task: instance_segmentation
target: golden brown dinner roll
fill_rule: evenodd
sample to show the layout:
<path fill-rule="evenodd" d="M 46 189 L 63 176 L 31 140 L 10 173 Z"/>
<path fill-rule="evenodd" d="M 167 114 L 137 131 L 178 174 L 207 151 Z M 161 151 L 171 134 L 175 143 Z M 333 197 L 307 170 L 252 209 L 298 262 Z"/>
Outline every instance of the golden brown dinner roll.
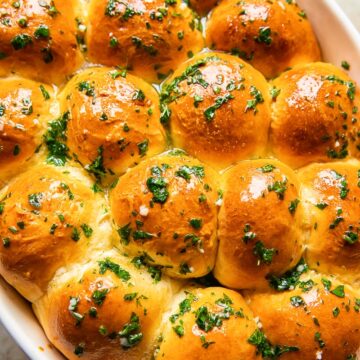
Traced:
<path fill-rule="evenodd" d="M 155 353 L 155 359 L 165 359 L 180 360 L 184 359 L 195 360 L 242 359 L 250 360 L 255 359 L 256 348 L 246 341 L 257 328 L 251 312 L 241 295 L 231 290 L 218 287 L 210 287 L 205 289 L 186 289 L 174 299 L 172 310 L 164 316 L 161 341 Z"/>
<path fill-rule="evenodd" d="M 347 75 L 331 64 L 321 63 L 315 63 L 297 67 L 283 74 L 273 82 L 273 96 L 271 134 L 273 151 L 278 158 L 293 167 L 300 167 L 311 162 L 322 161 L 329 161 L 346 158 L 350 154 L 356 155 L 360 152 L 355 148 L 358 142 L 357 110 L 360 104 L 355 84 Z"/>
<path fill-rule="evenodd" d="M 173 284 L 165 280 L 155 283 L 148 274 L 135 269 L 133 265 L 129 264 L 127 259 L 119 256 L 115 251 L 101 255 L 95 253 L 91 262 L 82 267 L 75 266 L 68 273 L 56 278 L 50 285 L 48 294 L 34 304 L 34 309 L 48 337 L 65 356 L 70 359 L 76 359 L 80 357 L 84 359 L 137 359 L 150 358 L 158 332 L 159 322 L 172 296 Z"/>
<path fill-rule="evenodd" d="M 360 305 L 360 294 L 358 290 L 354 290 L 351 286 L 345 285 L 332 277 L 312 274 L 307 274 L 297 282 L 296 289 L 284 292 L 274 292 L 254 293 L 248 296 L 248 304 L 255 316 L 259 318 L 259 324 L 270 342 L 280 345 L 275 354 L 281 355 L 280 348 L 284 352 L 280 359 L 287 360 L 312 360 L 316 359 L 329 360 L 350 360 L 355 359 L 360 345 L 360 317 L 359 313 Z M 258 333 L 249 340 L 257 345 L 260 353 L 265 349 L 263 337 Z M 290 275 L 281 279 L 283 285 L 294 278 Z"/>
<path fill-rule="evenodd" d="M 266 277 L 270 274 L 280 274 L 292 267 L 299 261 L 303 250 L 304 237 L 303 226 L 303 208 L 300 200 L 298 180 L 292 170 L 277 160 L 265 160 L 245 161 L 233 167 L 224 174 L 223 188 L 224 192 L 223 204 L 219 214 L 219 246 L 214 275 L 222 284 L 232 288 L 242 289 L 267 287 Z"/>
<path fill-rule="evenodd" d="M 11 73 L 15 73 L 41 81 L 59 83 L 80 66 L 82 62 L 82 57 L 77 45 L 76 36 L 76 23 L 75 19 L 79 14 L 79 2 L 75 0 L 56 0 L 52 1 L 24 0 L 20 1 L 4 0 L 1 4 L 0 39 L 0 76 L 5 76 Z"/>
<path fill-rule="evenodd" d="M 188 3 L 191 8 L 192 8 L 200 14 L 203 15 L 209 12 L 219 1 L 220 0 L 187 0 Z"/>
<path fill-rule="evenodd" d="M 13 180 L 0 194 L 0 274 L 28 300 L 33 301 L 43 294 L 47 287 L 49 281 L 58 269 L 66 267 L 70 261 L 82 262 L 88 251 L 108 246 L 110 242 L 111 226 L 107 224 L 107 213 L 103 200 L 91 190 L 91 181 L 81 173 L 79 169 L 65 168 L 58 169 L 48 166 L 38 166 L 22 174 Z"/>
<path fill-rule="evenodd" d="M 56 115 L 56 111 L 54 108 L 54 92 L 51 87 L 29 80 L 21 78 L 8 78 L 0 80 L 0 181 L 0 189 L 2 184 L 9 176 L 17 174 L 27 166 L 31 157 L 34 155 L 42 141 L 42 134 L 44 133 L 47 122 L 51 117 Z"/>
<path fill-rule="evenodd" d="M 302 64 L 320 60 L 320 51 L 316 39 L 306 15 L 298 6 L 295 1 L 281 0 L 277 1 L 249 0 L 240 1 L 236 0 L 224 0 L 216 7 L 211 15 L 207 26 L 206 39 L 208 47 L 219 50 L 230 51 L 249 62 L 268 78 L 275 77 L 288 68 L 298 64 Z"/>
<path fill-rule="evenodd" d="M 203 42 L 200 19 L 180 0 L 152 0 L 148 1 L 128 0 L 124 1 L 114 0 L 91 0 L 89 9 L 88 56 L 92 62 L 99 63 L 110 66 L 120 65 L 134 71 L 135 74 L 150 82 L 160 82 L 182 62 L 203 48 Z"/>
<path fill-rule="evenodd" d="M 264 153 L 267 143 L 267 136 L 270 117 L 268 84 L 260 73 L 238 58 L 220 53 L 206 53 L 195 56 L 191 61 L 184 63 L 166 83 L 163 87 L 161 97 L 162 114 L 161 119 L 163 123 L 170 122 L 171 131 L 174 145 L 184 149 L 201 160 L 212 165 L 216 168 L 223 169 L 235 161 L 255 156 L 260 156 Z"/>
<path fill-rule="evenodd" d="M 67 126 L 68 145 L 72 154 L 84 165 L 87 170 L 99 178 L 107 175 L 123 173 L 128 167 L 132 166 L 147 157 L 164 151 L 166 146 L 165 133 L 160 123 L 159 98 L 154 88 L 139 78 L 129 75 L 124 70 L 105 68 L 90 68 L 76 75 L 66 86 L 62 94 L 62 108 L 64 112 L 69 111 L 69 120 Z"/>
<path fill-rule="evenodd" d="M 163 266 L 167 274 L 174 277 L 200 277 L 210 272 L 214 264 L 217 247 L 216 229 L 217 225 L 217 210 L 218 186 L 215 172 L 198 161 L 182 154 L 177 149 L 169 153 L 144 161 L 121 177 L 115 188 L 111 191 L 110 198 L 111 210 L 120 239 L 117 244 L 121 243 L 131 255 L 143 255 L 145 263 Z"/>
<path fill-rule="evenodd" d="M 303 184 L 302 196 L 306 201 L 309 217 L 308 221 L 311 226 L 311 235 L 307 245 L 307 257 L 310 267 L 325 273 L 337 274 L 351 282 L 360 280 L 359 272 L 360 268 L 360 245 L 359 241 L 360 223 L 359 215 L 360 211 L 360 162 L 345 163 L 338 163 L 329 164 L 314 164 L 305 168 L 298 174 Z"/>

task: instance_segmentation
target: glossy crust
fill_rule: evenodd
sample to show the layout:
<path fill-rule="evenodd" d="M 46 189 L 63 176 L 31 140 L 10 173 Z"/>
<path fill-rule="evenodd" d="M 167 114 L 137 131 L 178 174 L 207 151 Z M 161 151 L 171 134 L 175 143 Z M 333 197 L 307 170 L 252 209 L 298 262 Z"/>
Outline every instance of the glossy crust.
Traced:
<path fill-rule="evenodd" d="M 147 157 L 164 151 L 166 146 L 165 133 L 160 123 L 159 98 L 154 88 L 142 80 L 119 70 L 107 68 L 90 68 L 76 75 L 66 86 L 61 96 L 63 112 L 69 111 L 70 117 L 67 127 L 68 145 L 70 149 L 87 169 L 93 169 L 96 161 L 100 159 L 101 163 L 94 171 L 100 172 L 94 174 L 100 177 L 113 174 L 118 175 L 124 173 L 128 167 L 136 164 Z"/>
<path fill-rule="evenodd" d="M 104 204 L 100 197 L 90 189 L 91 182 L 75 169 L 66 169 L 70 173 L 65 174 L 63 168 L 58 170 L 48 166 L 37 166 L 16 178 L 1 192 L 0 237 L 1 241 L 0 252 L 0 274 L 26 298 L 31 301 L 35 300 L 45 292 L 49 281 L 60 267 L 65 267 L 70 262 L 81 262 L 88 252 L 99 246 L 104 247 L 109 244 L 110 226 L 106 226 L 106 217 Z"/>
<path fill-rule="evenodd" d="M 67 274 L 54 280 L 51 284 L 47 295 L 34 304 L 34 309 L 49 339 L 70 359 L 78 358 L 95 360 L 107 358 L 112 359 L 136 359 L 149 358 L 153 348 L 162 314 L 170 300 L 173 292 L 172 286 L 167 280 L 155 284 L 149 275 L 135 269 L 133 265 L 127 264 L 127 260 L 121 257 L 115 251 L 105 254 L 97 255 L 92 262 L 81 268 L 75 267 Z M 115 273 L 107 268 L 102 268 L 101 263 L 120 265 L 121 278 Z M 125 327 L 130 324 L 134 326 L 133 330 Z M 124 330 L 123 335 L 118 334 Z"/>
<path fill-rule="evenodd" d="M 251 360 L 256 358 L 255 354 L 256 350 L 254 346 L 248 343 L 248 339 L 257 328 L 251 312 L 241 295 L 231 290 L 220 288 L 210 287 L 205 289 L 187 289 L 174 299 L 170 317 L 165 317 L 162 332 L 162 340 L 156 353 L 155 359 L 165 359 L 180 360 L 184 359 L 199 360 L 216 360 L 221 358 L 232 359 L 244 359 Z M 221 319 L 217 326 L 211 326 L 211 320 L 217 317 Z M 203 323 L 202 319 L 206 319 Z"/>
<path fill-rule="evenodd" d="M 52 115 L 51 112 L 56 112 L 54 100 L 54 92 L 52 88 L 43 84 L 20 78 L 9 78 L 0 80 L 0 181 L 0 189 L 3 182 L 11 176 L 16 174 L 27 165 L 41 143 L 43 134 L 46 126 Z"/>
<path fill-rule="evenodd" d="M 219 53 L 204 53 L 196 56 L 190 61 L 183 64 L 165 84 L 162 91 L 162 122 L 169 122 L 174 145 L 184 149 L 194 156 L 218 169 L 222 169 L 239 160 L 262 155 L 266 149 L 268 128 L 270 119 L 268 84 L 261 74 L 243 61 L 235 57 Z"/>
<path fill-rule="evenodd" d="M 214 274 L 221 283 L 226 286 L 239 289 L 267 287 L 266 275 L 275 274 L 281 274 L 296 264 L 300 258 L 304 247 L 303 207 L 300 201 L 299 190 L 300 186 L 296 176 L 291 169 L 278 161 L 272 160 L 258 160 L 254 161 L 244 161 L 233 167 L 224 174 L 223 184 L 224 194 L 223 203 L 219 215 L 219 247 Z"/>
<path fill-rule="evenodd" d="M 284 0 L 275 1 L 253 0 L 240 1 L 236 0 L 224 0 L 214 10 L 207 25 L 206 38 L 207 46 L 214 49 L 233 52 L 248 61 L 268 78 L 272 78 L 279 75 L 284 70 L 295 65 L 308 63 L 320 60 L 320 51 L 314 34 L 304 12 L 296 5 L 295 1 L 291 2 Z"/>
<path fill-rule="evenodd" d="M 189 2 L 189 6 L 195 10 L 197 12 L 202 15 L 204 15 L 206 14 L 216 6 L 219 1 L 220 0 L 191 0 L 187 2 Z"/>
<path fill-rule="evenodd" d="M 217 248 L 216 228 L 217 224 L 217 192 L 218 188 L 215 172 L 198 161 L 182 155 L 178 156 L 167 154 L 143 162 L 120 178 L 116 187 L 111 191 L 110 202 L 112 214 L 120 236 L 120 241 L 129 253 L 135 255 L 146 253 L 146 258 L 151 265 L 156 264 L 164 266 L 164 271 L 172 277 L 200 277 L 210 272 L 214 265 Z"/>
<path fill-rule="evenodd" d="M 315 359 L 332 360 L 355 359 L 360 343 L 359 333 L 360 329 L 359 304 L 359 292 L 346 285 L 344 287 L 344 295 L 339 287 L 344 285 L 333 278 L 319 275 L 312 274 L 304 277 L 302 281 L 312 280 L 314 284 L 309 283 L 305 285 L 312 290 L 304 291 L 298 286 L 295 290 L 277 293 L 255 293 L 247 297 L 250 309 L 254 312 L 254 316 L 258 316 L 262 325 L 262 329 L 271 343 L 281 345 L 298 347 L 298 351 L 284 353 L 280 358 L 284 360 L 301 359 L 308 360 Z M 325 286 L 323 280 L 331 282 Z M 329 291 L 324 287 L 329 285 Z"/>
<path fill-rule="evenodd" d="M 343 72 L 331 64 L 321 63 L 315 63 L 297 67 L 284 73 L 273 82 L 274 94 L 278 94 L 273 100 L 271 129 L 272 149 L 277 157 L 293 167 L 300 167 L 312 162 L 321 161 L 331 161 L 348 157 L 349 155 L 358 156 L 359 152 L 355 145 L 359 144 L 357 112 L 360 105 L 358 91 L 354 82 Z"/>
<path fill-rule="evenodd" d="M 80 13 L 78 0 L 48 1 L 27 0 L 19 1 L 6 0 L 1 2 L 0 41 L 0 76 L 5 76 L 11 73 L 16 73 L 33 79 L 50 83 L 62 83 L 65 78 L 79 67 L 83 61 L 77 44 L 76 37 L 77 28 L 75 20 Z"/>
<path fill-rule="evenodd" d="M 191 54 L 200 51 L 203 47 L 203 39 L 200 30 L 200 19 L 184 4 L 179 0 L 172 1 L 156 0 L 145 1 L 133 0 L 122 1 L 92 0 L 89 8 L 88 51 L 89 59 L 93 62 L 113 66 L 121 65 L 130 69 L 137 75 L 150 82 L 159 82 L 163 79 Z"/>
<path fill-rule="evenodd" d="M 299 174 L 300 178 L 303 183 L 303 198 L 306 199 L 311 229 L 311 235 L 307 245 L 307 259 L 311 267 L 325 273 L 338 274 L 350 282 L 359 281 L 360 259 L 360 249 L 359 238 L 360 226 L 359 222 L 360 200 L 359 173 L 360 165 L 357 161 L 352 163 L 314 164 L 302 170 Z"/>

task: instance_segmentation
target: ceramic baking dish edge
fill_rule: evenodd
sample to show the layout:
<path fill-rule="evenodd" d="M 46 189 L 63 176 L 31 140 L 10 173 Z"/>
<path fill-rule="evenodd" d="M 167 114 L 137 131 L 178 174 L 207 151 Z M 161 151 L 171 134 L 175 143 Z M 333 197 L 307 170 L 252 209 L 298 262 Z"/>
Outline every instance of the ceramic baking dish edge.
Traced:
<path fill-rule="evenodd" d="M 324 60 L 339 66 L 344 59 L 351 64 L 350 76 L 360 84 L 360 35 L 357 31 L 354 26 L 334 0 L 298 0 L 299 5 L 304 9 L 313 25 L 316 34 L 322 49 Z M 62 355 L 54 348 L 50 345 L 42 329 L 36 319 L 28 303 L 0 277 L 0 320 L 11 335 L 27 355 L 33 360 L 55 360 L 64 359 Z"/>

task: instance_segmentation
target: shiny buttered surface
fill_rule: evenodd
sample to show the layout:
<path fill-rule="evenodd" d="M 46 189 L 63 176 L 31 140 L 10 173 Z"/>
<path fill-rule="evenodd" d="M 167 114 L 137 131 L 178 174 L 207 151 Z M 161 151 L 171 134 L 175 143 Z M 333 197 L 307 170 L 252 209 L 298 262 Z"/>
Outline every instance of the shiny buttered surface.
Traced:
<path fill-rule="evenodd" d="M 320 51 L 316 39 L 306 15 L 293 0 L 280 0 L 276 1 L 250 0 L 241 1 L 235 0 L 222 0 L 211 14 L 206 28 L 206 43 L 209 48 L 230 52 L 242 58 L 264 74 L 268 78 L 273 78 L 289 68 L 298 64 L 304 64 L 320 60 Z"/>
<path fill-rule="evenodd" d="M 21 0 L 17 1 L 3 0 L 0 5 L 0 77 L 15 73 L 24 76 L 47 82 L 61 83 L 83 63 L 83 58 L 80 51 L 79 40 L 81 35 L 77 34 L 77 28 L 80 23 L 81 10 L 79 0 L 52 1 L 48 0 Z"/>
<path fill-rule="evenodd" d="M 143 80 L 129 74 L 125 71 L 102 67 L 88 69 L 73 77 L 71 81 L 66 85 L 62 94 L 61 109 L 63 113 L 68 114 L 67 133 L 69 150 L 81 163 L 87 169 L 93 168 L 95 162 L 102 156 L 102 169 L 98 169 L 95 175 L 100 178 L 110 178 L 114 175 L 119 175 L 125 172 L 128 167 L 136 165 L 141 159 L 164 151 L 166 147 L 165 131 L 160 123 L 159 97 L 155 89 Z"/>
<path fill-rule="evenodd" d="M 116 0 L 92 0 L 89 6 L 88 55 L 91 62 L 114 66 L 119 65 L 133 70 L 135 74 L 151 82 L 160 82 L 172 72 L 191 55 L 201 50 L 205 46 L 201 31 L 202 27 L 199 16 L 188 8 L 185 4 L 175 0 L 149 0 L 145 1 L 137 0 L 120 1 Z"/>
<path fill-rule="evenodd" d="M 252 66 L 233 56 L 213 52 L 198 55 L 180 67 L 163 85 L 161 94 L 162 122 L 170 125 L 171 132 L 175 146 L 183 148 L 191 154 L 217 168 L 224 168 L 239 160 L 264 155 L 267 144 L 267 137 L 270 120 L 270 103 L 269 86 L 262 74 L 255 70 Z"/>
<path fill-rule="evenodd" d="M 50 342 L 67 358 L 97 360 L 254 359 L 355 360 L 360 352 L 360 214 L 360 130 L 358 124 L 359 103 L 357 85 L 346 73 L 351 65 L 343 61 L 343 70 L 320 61 L 320 51 L 306 15 L 294 1 L 243 0 L 204 1 L 150 0 L 52 1 L 22 0 L 0 4 L 0 274 L 33 305 L 33 309 Z"/>

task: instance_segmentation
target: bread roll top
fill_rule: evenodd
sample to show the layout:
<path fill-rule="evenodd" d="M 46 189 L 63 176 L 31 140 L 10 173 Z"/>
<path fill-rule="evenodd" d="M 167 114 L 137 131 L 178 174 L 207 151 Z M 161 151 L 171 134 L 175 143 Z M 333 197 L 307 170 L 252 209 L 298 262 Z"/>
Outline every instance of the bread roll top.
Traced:
<path fill-rule="evenodd" d="M 107 358 L 126 359 L 141 359 L 150 358 L 157 340 L 162 313 L 166 310 L 173 293 L 176 289 L 173 284 L 164 279 L 156 284 L 147 272 L 137 270 L 134 265 L 114 251 L 103 253 L 94 253 L 91 261 L 84 266 L 75 266 L 67 273 L 54 279 L 50 285 L 48 293 L 34 304 L 34 309 L 49 339 L 70 359 L 101 359 Z"/>
<path fill-rule="evenodd" d="M 123 174 L 127 168 L 150 156 L 164 151 L 166 146 L 165 133 L 160 123 L 159 98 L 154 88 L 141 79 L 126 73 L 126 70 L 96 67 L 87 69 L 77 74 L 66 86 L 61 95 L 61 104 L 63 113 L 69 112 L 67 127 L 67 143 L 71 153 L 81 162 L 83 166 L 99 180 L 113 179 L 115 175 Z"/>
<path fill-rule="evenodd" d="M 329 162 L 347 158 L 351 156 L 358 157 L 359 151 L 356 147 L 359 143 L 358 108 L 360 104 L 355 82 L 346 74 L 333 65 L 324 63 L 315 63 L 296 67 L 284 73 L 274 81 L 272 90 L 274 95 L 272 110 L 271 137 L 272 149 L 276 157 L 293 167 L 300 167 L 315 161 Z"/>
<path fill-rule="evenodd" d="M 311 232 L 307 247 L 307 256 L 310 267 L 322 272 L 339 275 L 352 283 L 359 281 L 359 260 L 360 254 L 359 233 L 360 229 L 359 218 L 360 197 L 359 176 L 360 163 L 356 161 L 352 162 L 340 162 L 329 164 L 313 164 L 303 169 L 298 173 L 303 184 L 302 197 L 306 200 L 305 204 L 308 210 Z"/>
<path fill-rule="evenodd" d="M 161 101 L 162 111 L 162 122 L 169 124 L 174 145 L 184 149 L 194 156 L 218 169 L 223 169 L 236 161 L 252 157 L 264 155 L 267 144 L 267 136 L 270 118 L 269 99 L 269 90 L 268 85 L 264 77 L 250 65 L 235 57 L 220 53 L 210 52 L 197 55 L 192 59 L 180 66 L 174 74 L 162 87 Z"/>
<path fill-rule="evenodd" d="M 299 260 L 302 254 L 305 242 L 306 229 L 303 222 L 304 212 L 299 190 L 300 185 L 296 175 L 290 168 L 278 161 L 268 159 L 241 162 L 224 173 L 223 185 L 224 195 L 223 202 L 219 215 L 219 247 L 214 275 L 223 285 L 233 288 L 242 289 L 267 288 L 266 277 L 272 274 L 280 274 L 293 267 Z"/>
<path fill-rule="evenodd" d="M 81 14 L 81 9 L 79 0 L 48 1 L 28 0 L 19 1 L 5 0 L 1 2 L 3 19 L 0 23 L 0 76 L 6 76 L 14 73 L 48 83 L 61 83 L 82 64 L 83 60 L 77 41 L 77 20 Z"/>
<path fill-rule="evenodd" d="M 105 248 L 109 246 L 111 233 L 106 207 L 100 196 L 91 190 L 91 181 L 77 169 L 58 169 L 48 166 L 39 165 L 15 178 L 10 184 L 1 191 L 0 202 L 0 270 L 5 279 L 17 289 L 27 300 L 34 301 L 46 291 L 48 283 L 58 269 L 64 268 L 72 262 L 82 262 L 90 252 L 97 248 Z"/>
<path fill-rule="evenodd" d="M 0 185 L 14 175 L 31 164 L 33 155 L 38 152 L 47 123 L 56 113 L 56 108 L 55 93 L 52 87 L 26 79 L 15 77 L 5 78 L 0 80 L 0 165 L 1 169 L 0 174 Z"/>
<path fill-rule="evenodd" d="M 215 171 L 196 160 L 174 151 L 145 161 L 129 171 L 121 178 L 110 194 L 111 211 L 119 237 L 118 246 L 122 245 L 125 251 L 131 255 L 142 256 L 148 265 L 160 265 L 164 272 L 174 277 L 200 277 L 210 272 L 214 265 L 217 248 L 217 202 L 219 198 L 218 188 Z"/>
<path fill-rule="evenodd" d="M 170 73 L 176 69 L 179 64 L 203 48 L 204 41 L 202 37 L 200 18 L 179 0 L 170 1 L 158 0 L 144 1 L 134 0 L 122 1 L 92 0 L 89 6 L 88 55 L 91 62 L 112 66 L 120 65 L 131 69 L 134 73 L 150 82 L 160 82 Z"/>
<path fill-rule="evenodd" d="M 273 78 L 290 67 L 299 64 L 304 64 L 320 60 L 320 52 L 315 35 L 304 11 L 299 8 L 295 1 L 282 0 L 278 1 L 248 0 L 243 1 L 231 0 L 223 0 L 213 11 L 207 24 L 206 37 L 206 43 L 209 48 L 231 52 L 239 56 L 251 64 L 268 78 Z"/>

